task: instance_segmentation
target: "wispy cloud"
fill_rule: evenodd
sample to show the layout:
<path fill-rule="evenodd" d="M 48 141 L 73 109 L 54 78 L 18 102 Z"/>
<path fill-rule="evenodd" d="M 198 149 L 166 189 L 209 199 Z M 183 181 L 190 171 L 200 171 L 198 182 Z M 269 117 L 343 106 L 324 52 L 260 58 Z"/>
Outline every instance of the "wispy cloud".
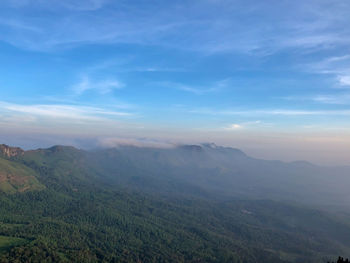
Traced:
<path fill-rule="evenodd" d="M 153 64 L 153 61 L 149 62 L 141 63 L 133 56 L 128 55 L 126 56 L 120 56 L 112 58 L 105 59 L 101 61 L 95 63 L 85 68 L 85 74 L 89 74 L 98 72 L 102 72 L 106 70 L 113 70 L 113 72 L 123 73 L 136 72 L 187 72 L 190 70 L 186 66 L 178 67 L 171 67 L 167 65 L 162 66 L 157 64 Z"/>
<path fill-rule="evenodd" d="M 110 0 L 89 0 L 82 2 L 66 0 L 61 0 L 56 2 L 64 8 L 72 10 L 85 11 L 94 11 L 99 9 L 106 5 L 109 1 Z"/>
<path fill-rule="evenodd" d="M 350 94 L 346 93 L 348 94 L 327 95 L 318 95 L 313 97 L 312 100 L 318 102 L 328 104 L 333 104 L 346 105 L 350 105 Z"/>
<path fill-rule="evenodd" d="M 100 138 L 96 141 L 98 141 L 98 145 L 102 147 L 109 148 L 124 146 L 144 147 L 157 148 L 172 148 L 176 146 L 176 144 L 170 142 L 157 140 L 156 139 L 146 138 L 136 138 L 114 137 L 103 137 L 105 138 Z"/>
<path fill-rule="evenodd" d="M 72 88 L 74 92 L 78 95 L 80 95 L 87 91 L 92 90 L 94 90 L 101 94 L 107 94 L 111 92 L 116 89 L 120 89 L 124 87 L 124 84 L 114 79 L 108 79 L 101 81 L 96 81 L 98 82 L 91 81 L 89 77 L 85 76 L 84 76 L 79 83 L 75 84 Z"/>
<path fill-rule="evenodd" d="M 10 19 L 0 19 L 0 26 L 5 26 L 10 28 L 17 29 L 21 30 L 30 31 L 34 33 L 41 33 L 41 29 L 38 27 L 28 25 L 20 20 Z"/>
<path fill-rule="evenodd" d="M 268 116 L 266 115 L 273 116 L 350 116 L 350 110 L 297 110 L 281 109 L 269 110 L 271 109 L 266 110 L 262 109 L 254 110 L 217 110 L 205 108 L 200 109 L 196 109 L 188 111 L 195 114 L 214 115 L 222 115 L 253 116 Z"/>
<path fill-rule="evenodd" d="M 181 83 L 169 82 L 163 82 L 155 83 L 156 85 L 163 86 L 169 88 L 180 90 L 191 93 L 197 95 L 202 95 L 204 94 L 218 92 L 223 90 L 229 86 L 230 80 L 231 79 L 225 79 L 215 82 L 216 83 L 201 86 L 185 84 Z"/>
<path fill-rule="evenodd" d="M 50 2 L 46 1 L 26 0 L 3 0 L 2 4 L 6 6 L 7 5 L 17 8 L 34 8 L 32 7 L 37 8 L 39 7 L 49 9 L 49 10 L 53 8 L 60 8 L 68 10 L 79 11 L 92 11 L 97 10 L 101 8 L 110 1 L 108 0 L 89 0 L 81 1 L 59 0 L 51 0 Z"/>
<path fill-rule="evenodd" d="M 350 105 L 350 93 L 346 92 L 346 93 L 342 92 L 340 93 L 336 92 L 338 93 L 327 93 L 315 95 L 294 96 L 292 96 L 282 97 L 282 99 L 290 101 L 301 102 L 315 102 L 323 104 L 332 104 L 337 105 L 335 104 L 342 105 Z"/>
<path fill-rule="evenodd" d="M 350 54 L 346 54 L 341 56 L 331 56 L 327 57 L 322 60 L 314 62 L 307 64 L 301 65 L 300 69 L 309 71 L 313 73 L 321 74 L 326 75 L 330 75 L 334 80 L 334 86 L 332 87 L 339 88 L 350 88 Z"/>
<path fill-rule="evenodd" d="M 138 67 L 121 69 L 120 71 L 127 72 L 184 72 L 188 71 L 185 67 L 181 68 L 169 67 L 159 67 L 155 66 L 153 67 Z"/>
<path fill-rule="evenodd" d="M 224 52 L 240 52 L 254 54 L 269 54 L 292 48 L 304 50 L 326 49 L 349 44 L 350 40 L 347 27 L 350 4 L 344 1 L 334 1 L 330 6 L 326 1 L 314 0 L 301 3 L 268 1 L 263 3 L 259 3 L 247 1 L 207 1 L 185 2 L 180 5 L 176 3 L 168 3 L 151 4 L 135 6 L 134 2 L 119 2 L 103 0 L 73 1 L 66 0 L 58 1 L 5 0 L 2 4 L 4 8 L 3 19 L 15 19 L 9 10 L 23 8 L 37 10 L 49 10 L 56 17 L 48 17 L 42 15 L 34 19 L 30 16 L 23 15 L 21 23 L 34 28 L 40 27 L 42 34 L 21 34 L 21 28 L 12 28 L 12 33 L 1 36 L 3 40 L 20 47 L 29 49 L 46 50 L 67 45 L 78 45 L 90 43 L 126 43 L 161 46 L 207 53 Z M 280 10 L 289 10 L 288 14 L 281 14 Z M 255 20 L 247 19 L 253 17 L 257 18 Z M 260 27 L 255 27 L 258 21 Z"/>
<path fill-rule="evenodd" d="M 178 84 L 174 83 L 173 86 L 174 87 L 177 89 L 191 93 L 198 95 L 201 95 L 207 93 L 215 92 L 219 90 L 215 87 L 208 88 L 204 88 L 189 86 L 181 84 Z M 171 84 L 168 86 L 172 86 Z"/>
<path fill-rule="evenodd" d="M 32 118 L 39 117 L 58 119 L 81 120 L 92 120 L 113 119 L 117 117 L 127 116 L 131 116 L 133 113 L 125 112 L 113 111 L 101 108 L 95 107 L 84 106 L 74 105 L 64 105 L 60 104 L 44 105 L 39 104 L 29 105 L 16 104 L 12 103 L 4 102 L 0 102 L 0 111 L 3 115 L 8 114 L 18 116 L 28 116 Z"/>

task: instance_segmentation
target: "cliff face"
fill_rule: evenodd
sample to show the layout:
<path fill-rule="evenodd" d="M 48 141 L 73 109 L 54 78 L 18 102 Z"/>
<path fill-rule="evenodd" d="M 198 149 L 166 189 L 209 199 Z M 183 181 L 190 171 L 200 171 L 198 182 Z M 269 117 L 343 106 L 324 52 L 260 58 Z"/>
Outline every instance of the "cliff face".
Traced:
<path fill-rule="evenodd" d="M 1 144 L 0 147 L 0 155 L 4 156 L 8 158 L 19 156 L 22 156 L 24 154 L 24 150 L 18 147 L 11 147 L 7 145 L 3 144 Z"/>

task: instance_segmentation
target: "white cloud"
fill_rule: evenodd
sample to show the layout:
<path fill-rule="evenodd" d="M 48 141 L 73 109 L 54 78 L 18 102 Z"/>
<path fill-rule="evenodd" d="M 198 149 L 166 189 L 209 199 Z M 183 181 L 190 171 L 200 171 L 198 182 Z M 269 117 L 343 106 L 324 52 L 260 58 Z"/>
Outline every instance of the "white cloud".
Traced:
<path fill-rule="evenodd" d="M 260 120 L 256 120 L 258 121 L 251 121 L 239 123 L 234 123 L 229 125 L 225 127 L 224 126 L 224 130 L 238 130 L 247 128 L 258 125 L 263 124 Z"/>
<path fill-rule="evenodd" d="M 124 87 L 124 84 L 114 79 L 108 79 L 101 81 L 94 82 L 89 79 L 89 77 L 85 76 L 84 76 L 78 84 L 73 85 L 73 91 L 78 95 L 80 95 L 89 90 L 94 90 L 101 94 L 107 94 L 111 92 L 116 89 L 120 89 Z"/>
<path fill-rule="evenodd" d="M 134 138 L 112 137 L 106 137 L 104 138 L 100 138 L 98 139 L 98 143 L 101 147 L 110 148 L 124 146 L 144 147 L 157 148 L 172 148 L 176 146 L 176 144 L 164 141 L 161 141 L 148 138 Z"/>
<path fill-rule="evenodd" d="M 241 129 L 244 127 L 242 125 L 238 124 L 231 124 L 223 129 L 228 130 L 236 130 Z"/>
<path fill-rule="evenodd" d="M 343 86 L 350 87 L 350 75 L 346 75 L 344 76 L 339 76 L 338 79 L 340 85 Z"/>

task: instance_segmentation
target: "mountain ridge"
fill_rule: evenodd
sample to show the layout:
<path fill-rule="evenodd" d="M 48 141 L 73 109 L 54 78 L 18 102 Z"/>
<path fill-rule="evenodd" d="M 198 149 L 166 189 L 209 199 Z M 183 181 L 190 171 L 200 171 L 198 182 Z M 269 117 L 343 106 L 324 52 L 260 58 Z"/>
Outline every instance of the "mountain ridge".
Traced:
<path fill-rule="evenodd" d="M 30 184 L 28 189 L 20 180 L 14 180 L 6 175 L 6 187 L 0 187 L 0 234 L 10 238 L 21 236 L 26 244 L 7 253 L 2 259 L 0 254 L 0 262 L 12 262 L 19 258 L 51 257 L 57 262 L 140 262 L 214 262 L 282 263 L 319 262 L 324 255 L 333 258 L 350 250 L 350 231 L 349 216 L 339 211 L 346 211 L 349 198 L 346 179 L 340 187 L 334 179 L 348 172 L 311 166 L 300 163 L 285 163 L 278 161 L 267 161 L 251 158 L 238 149 L 213 145 L 191 145 L 172 148 L 145 148 L 126 146 L 88 151 L 68 146 L 57 145 L 46 149 L 28 150 L 11 157 L 0 157 L 0 170 L 37 181 L 40 187 L 36 188 Z M 326 205 L 340 207 L 338 211 L 327 210 Z M 30 251 L 43 251 L 41 255 L 34 254 Z"/>
<path fill-rule="evenodd" d="M 2 156 L 8 158 L 22 156 L 26 153 L 31 152 L 47 151 L 54 152 L 61 152 L 67 150 L 80 151 L 89 152 L 93 152 L 107 150 L 121 149 L 125 148 L 146 149 L 165 149 L 153 146 L 136 146 L 132 144 L 125 144 L 117 146 L 111 147 L 94 148 L 89 150 L 69 145 L 55 145 L 45 148 L 36 148 L 32 149 L 24 150 L 20 147 L 14 146 L 10 146 L 6 144 L 0 144 L 0 157 Z M 217 145 L 214 143 L 201 143 L 199 144 L 179 144 L 169 148 L 182 149 L 191 151 L 196 152 L 201 152 L 206 149 L 215 150 L 225 152 L 225 151 L 243 155 L 250 158 L 262 161 L 280 162 L 290 164 L 305 164 L 309 165 L 320 166 L 304 160 L 299 160 L 291 161 L 287 162 L 279 160 L 271 160 L 261 159 L 249 156 L 243 151 L 238 148 Z M 332 166 L 335 167 L 349 167 L 345 165 L 340 166 Z"/>

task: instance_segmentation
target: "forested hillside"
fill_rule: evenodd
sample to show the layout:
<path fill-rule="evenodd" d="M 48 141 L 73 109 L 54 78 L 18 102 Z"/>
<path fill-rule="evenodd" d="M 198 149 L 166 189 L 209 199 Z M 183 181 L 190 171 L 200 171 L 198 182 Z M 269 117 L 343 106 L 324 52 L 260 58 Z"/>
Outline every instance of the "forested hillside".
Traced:
<path fill-rule="evenodd" d="M 243 263 L 306 262 L 325 262 L 350 253 L 350 230 L 349 217 L 344 213 L 309 208 L 308 203 L 279 202 L 267 195 L 263 198 L 253 194 L 237 191 L 239 184 L 245 189 L 245 178 L 238 178 L 238 173 L 249 158 L 241 151 L 219 148 L 216 154 L 212 148 L 187 146 L 174 149 L 146 149 L 129 147 L 88 152 L 69 147 L 57 146 L 52 148 L 1 155 L 0 162 L 1 171 L 20 177 L 30 177 L 33 183 L 22 186 L 2 187 L 0 195 L 0 262 L 239 262 Z M 222 185 L 224 181 L 238 183 L 232 192 Z M 234 166 L 238 169 L 232 180 L 226 180 Z M 224 191 L 219 194 L 220 187 Z"/>

